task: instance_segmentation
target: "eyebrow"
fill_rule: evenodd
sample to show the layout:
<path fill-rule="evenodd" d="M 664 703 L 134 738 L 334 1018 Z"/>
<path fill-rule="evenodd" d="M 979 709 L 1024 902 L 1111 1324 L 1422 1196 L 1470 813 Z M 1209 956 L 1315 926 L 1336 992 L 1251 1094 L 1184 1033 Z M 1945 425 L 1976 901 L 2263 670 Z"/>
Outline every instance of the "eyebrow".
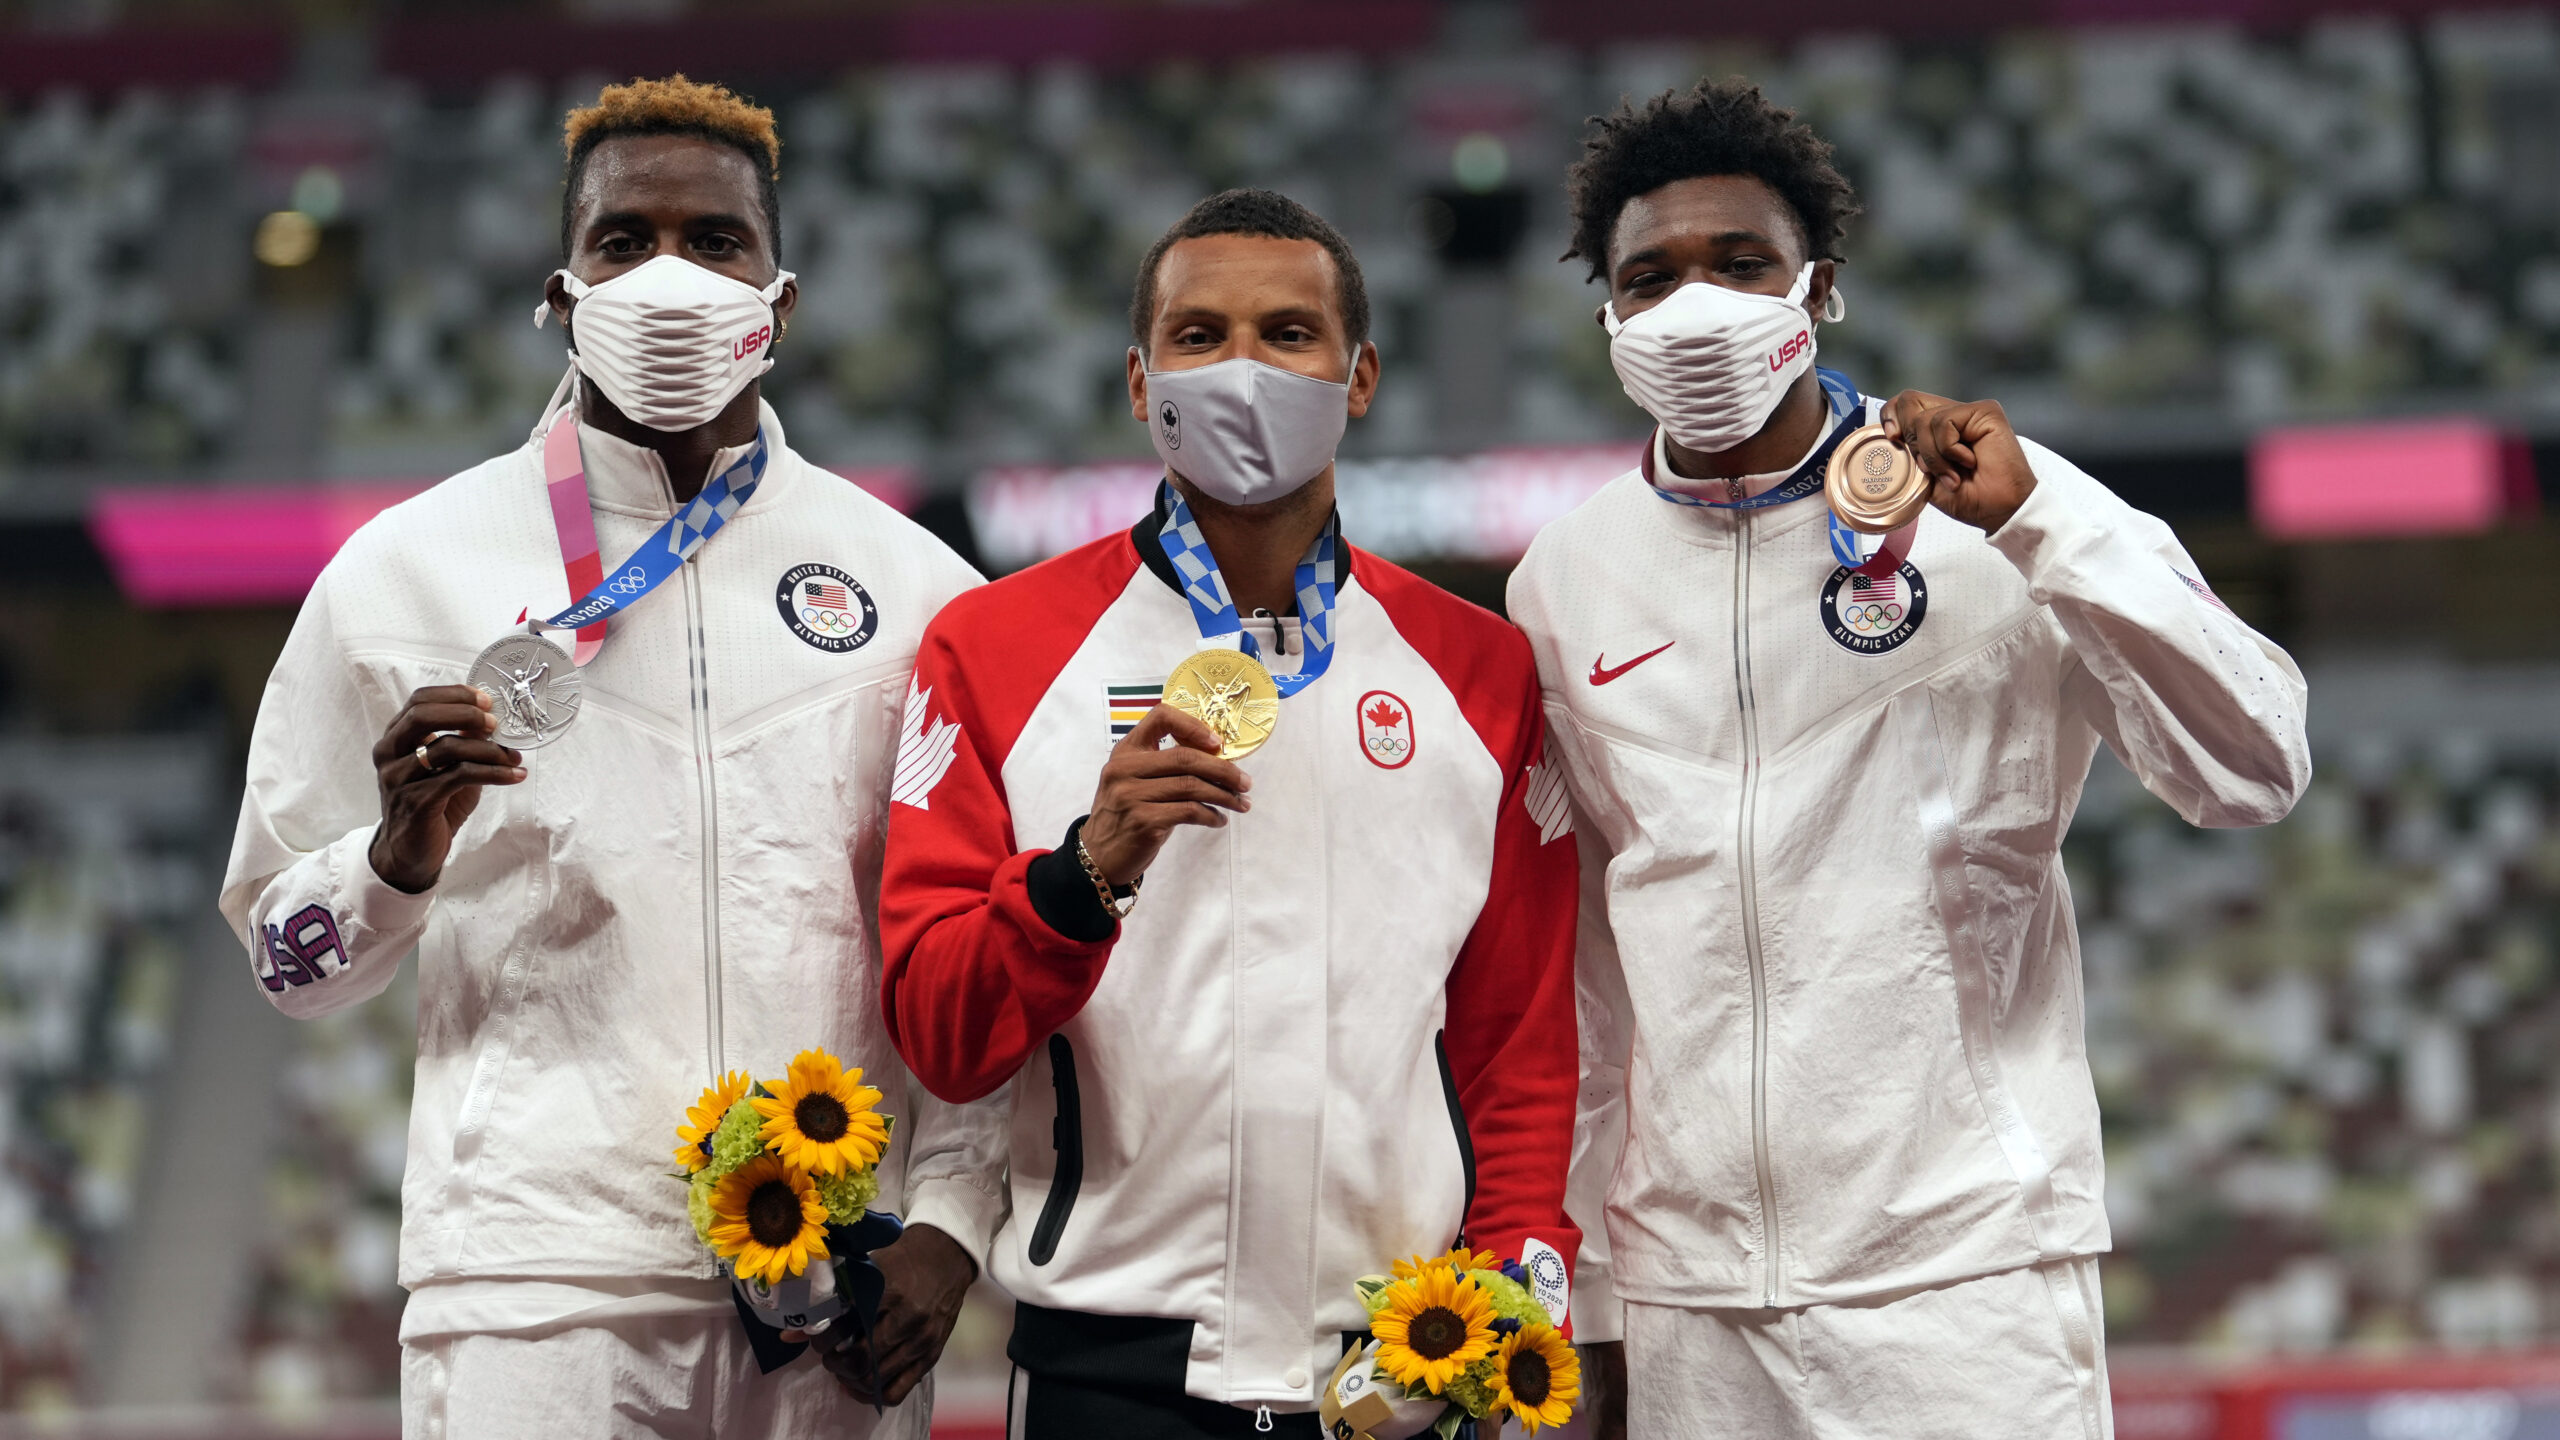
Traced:
<path fill-rule="evenodd" d="M 652 229 L 655 223 L 648 215 L 632 210 L 621 210 L 595 215 L 585 226 L 589 233 L 616 228 Z M 695 231 L 725 229 L 741 230 L 753 234 L 756 229 L 755 222 L 741 215 L 721 212 L 689 217 L 684 223 L 686 229 Z"/>
<path fill-rule="evenodd" d="M 1775 238 L 1756 230 L 1739 228 L 1718 232 L 1708 238 L 1712 244 L 1756 243 L 1775 246 L 1779 243 Z M 1628 254 L 1619 261 L 1620 265 L 1663 259 L 1666 252 L 1664 246 L 1656 245 Z"/>

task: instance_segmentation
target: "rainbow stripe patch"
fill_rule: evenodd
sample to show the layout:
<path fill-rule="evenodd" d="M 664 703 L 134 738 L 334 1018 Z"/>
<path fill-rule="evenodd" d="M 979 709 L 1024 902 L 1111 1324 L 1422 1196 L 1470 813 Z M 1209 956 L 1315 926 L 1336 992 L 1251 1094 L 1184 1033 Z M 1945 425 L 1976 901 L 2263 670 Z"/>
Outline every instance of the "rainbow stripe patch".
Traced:
<path fill-rule="evenodd" d="M 1109 683 L 1105 685 L 1110 740 L 1115 744 L 1128 735 L 1147 712 L 1163 700 L 1163 683 L 1159 681 Z"/>

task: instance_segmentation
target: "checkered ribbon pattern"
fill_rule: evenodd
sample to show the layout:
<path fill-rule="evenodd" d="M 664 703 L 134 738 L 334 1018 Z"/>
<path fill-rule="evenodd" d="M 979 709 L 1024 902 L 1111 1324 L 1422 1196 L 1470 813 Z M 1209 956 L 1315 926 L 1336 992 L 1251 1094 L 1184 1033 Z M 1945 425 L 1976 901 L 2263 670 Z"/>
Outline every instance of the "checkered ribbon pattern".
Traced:
<path fill-rule="evenodd" d="M 1824 484 L 1824 471 L 1833 452 L 1847 435 L 1864 424 L 1865 400 L 1842 373 L 1818 367 L 1816 374 L 1829 407 L 1833 427 L 1831 433 L 1799 469 L 1781 484 L 1758 495 L 1731 501 L 1715 501 L 1652 485 L 1655 494 L 1666 502 L 1695 508 L 1748 510 L 1788 503 L 1820 492 Z"/>
<path fill-rule="evenodd" d="M 1161 504 L 1167 515 L 1158 535 L 1166 554 L 1181 582 L 1204 643 L 1222 646 L 1231 635 L 1244 654 L 1259 659 L 1259 645 L 1243 628 L 1241 618 L 1214 558 L 1181 494 L 1169 484 L 1161 486 Z M 1340 536 L 1337 510 L 1295 568 L 1294 581 L 1305 654 L 1297 673 L 1272 677 L 1282 699 L 1294 695 L 1322 675 L 1332 660 Z"/>
<path fill-rule="evenodd" d="M 633 605 L 674 574 L 752 498 L 765 473 L 769 454 L 768 438 L 760 427 L 754 446 L 651 534 L 623 563 L 607 571 L 605 580 L 553 618 L 528 622 L 528 630 L 577 629 L 598 625 Z"/>

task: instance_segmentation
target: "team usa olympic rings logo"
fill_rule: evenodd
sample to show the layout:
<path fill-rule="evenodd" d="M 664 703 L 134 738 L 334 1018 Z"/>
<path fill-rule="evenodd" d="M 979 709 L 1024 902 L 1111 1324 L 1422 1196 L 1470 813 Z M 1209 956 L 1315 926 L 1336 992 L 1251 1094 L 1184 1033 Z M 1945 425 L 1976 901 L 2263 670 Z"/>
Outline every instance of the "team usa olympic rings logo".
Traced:
<path fill-rule="evenodd" d="M 846 653 L 865 645 L 876 631 L 878 617 L 875 604 L 863 586 L 845 571 L 824 564 L 808 563 L 790 567 L 782 576 L 775 591 L 778 610 L 795 635 L 814 648 L 831 653 Z"/>
<path fill-rule="evenodd" d="M 1925 618 L 1928 598 L 1926 581 L 1916 567 L 1906 561 L 1893 576 L 1859 577 L 1846 567 L 1836 567 L 1821 590 L 1819 610 L 1826 631 L 1836 643 L 1858 655 L 1882 654 L 1907 643 Z"/>

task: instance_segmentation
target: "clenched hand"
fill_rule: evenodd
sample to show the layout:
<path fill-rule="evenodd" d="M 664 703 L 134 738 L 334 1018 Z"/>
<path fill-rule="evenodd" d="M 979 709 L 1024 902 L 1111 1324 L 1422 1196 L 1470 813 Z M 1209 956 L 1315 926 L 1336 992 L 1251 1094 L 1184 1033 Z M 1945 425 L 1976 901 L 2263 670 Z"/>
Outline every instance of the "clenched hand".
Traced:
<path fill-rule="evenodd" d="M 1995 531 L 2014 514 L 2036 487 L 2036 478 L 1998 401 L 1961 402 L 1917 391 L 1903 391 L 1890 402 L 1882 422 L 1887 438 L 1903 444 L 1931 483 L 1931 503 L 1952 516 L 1988 532 Z"/>

